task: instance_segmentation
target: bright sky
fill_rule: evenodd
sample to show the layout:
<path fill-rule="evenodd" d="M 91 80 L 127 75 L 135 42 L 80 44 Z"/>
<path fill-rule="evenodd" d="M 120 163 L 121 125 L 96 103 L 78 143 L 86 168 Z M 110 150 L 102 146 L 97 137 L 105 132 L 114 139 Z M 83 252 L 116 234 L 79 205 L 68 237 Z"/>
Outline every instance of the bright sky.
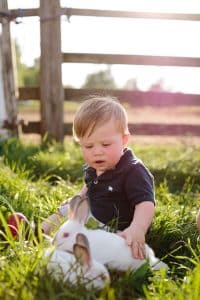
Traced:
<path fill-rule="evenodd" d="M 62 20 L 62 52 L 69 52 L 135 54 L 200 57 L 200 45 L 199 41 L 200 31 L 200 22 L 190 21 L 155 20 L 84 17 L 71 17 L 69 22 L 63 15 Z M 136 78 L 139 87 L 143 90 L 148 89 L 149 86 L 160 78 L 163 78 L 166 87 L 170 87 L 172 91 L 180 91 L 192 93 L 200 93 L 200 68 L 185 68 L 146 66 L 130 66 L 114 65 L 110 68 L 118 86 L 123 87 L 127 80 L 131 78 Z M 159 0 L 73 0 L 61 0 L 61 5 L 65 7 L 103 9 L 137 11 L 200 13 L 200 0 L 169 0 L 167 1 Z M 23 62 L 29 65 L 33 64 L 34 58 L 39 57 L 40 53 L 40 38 L 39 17 L 27 18 L 18 19 L 23 23 L 17 24 L 12 23 L 12 34 L 17 40 L 21 48 Z M 106 69 L 107 65 L 85 64 L 62 64 L 63 78 L 63 85 L 69 84 L 75 87 L 80 87 L 84 82 L 87 74 Z M 39 6 L 39 0 L 8 0 L 9 8 L 33 8 Z"/>

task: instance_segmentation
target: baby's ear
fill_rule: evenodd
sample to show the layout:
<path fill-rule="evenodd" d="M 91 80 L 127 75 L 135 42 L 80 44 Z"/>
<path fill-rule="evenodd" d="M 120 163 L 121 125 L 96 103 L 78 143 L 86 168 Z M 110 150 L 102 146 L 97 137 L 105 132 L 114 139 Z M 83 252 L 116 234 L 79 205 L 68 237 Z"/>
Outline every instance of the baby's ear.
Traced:
<path fill-rule="evenodd" d="M 130 135 L 131 134 L 124 134 L 123 137 L 123 145 L 125 146 L 128 142 Z"/>

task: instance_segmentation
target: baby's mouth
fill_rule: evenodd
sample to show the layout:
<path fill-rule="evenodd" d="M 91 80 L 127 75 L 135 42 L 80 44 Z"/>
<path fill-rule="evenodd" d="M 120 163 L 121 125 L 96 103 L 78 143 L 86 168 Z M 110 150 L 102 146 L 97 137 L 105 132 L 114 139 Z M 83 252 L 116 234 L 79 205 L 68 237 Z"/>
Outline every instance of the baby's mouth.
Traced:
<path fill-rule="evenodd" d="M 102 160 L 98 160 L 94 162 L 97 164 L 101 164 L 105 162 Z"/>

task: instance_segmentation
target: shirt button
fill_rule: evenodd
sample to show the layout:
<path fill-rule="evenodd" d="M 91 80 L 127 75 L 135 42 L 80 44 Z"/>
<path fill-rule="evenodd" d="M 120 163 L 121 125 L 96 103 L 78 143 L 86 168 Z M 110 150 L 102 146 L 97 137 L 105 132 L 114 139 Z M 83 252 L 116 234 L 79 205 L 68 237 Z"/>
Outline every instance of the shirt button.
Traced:
<path fill-rule="evenodd" d="M 94 180 L 94 184 L 98 184 L 98 180 Z"/>
<path fill-rule="evenodd" d="M 108 186 L 108 191 L 112 192 L 113 191 L 113 187 L 112 186 Z"/>

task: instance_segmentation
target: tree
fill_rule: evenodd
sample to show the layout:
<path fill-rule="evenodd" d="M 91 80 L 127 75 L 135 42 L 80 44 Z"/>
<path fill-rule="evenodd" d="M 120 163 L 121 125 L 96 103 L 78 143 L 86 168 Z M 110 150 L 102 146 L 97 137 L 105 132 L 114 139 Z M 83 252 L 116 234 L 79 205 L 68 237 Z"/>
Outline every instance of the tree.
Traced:
<path fill-rule="evenodd" d="M 149 87 L 149 91 L 157 91 L 157 92 L 161 91 L 165 91 L 166 89 L 164 84 L 164 80 L 165 79 L 161 78 L 159 79 Z"/>
<path fill-rule="evenodd" d="M 137 79 L 136 78 L 132 78 L 128 80 L 127 81 L 125 84 L 124 89 L 129 90 L 139 90 L 137 83 Z"/>
<path fill-rule="evenodd" d="M 106 89 L 114 89 L 116 88 L 116 84 L 113 77 L 111 72 L 109 68 L 107 70 L 101 71 L 100 71 L 96 73 L 89 74 L 86 78 L 86 80 L 82 88 L 90 89 L 94 88 L 101 89 L 101 88 Z"/>
<path fill-rule="evenodd" d="M 21 62 L 21 51 L 19 46 L 16 42 L 16 59 L 17 69 L 18 85 L 21 86 L 25 86 L 29 87 L 34 86 L 39 86 L 39 75 L 40 69 L 39 58 L 36 58 L 34 61 L 34 65 L 30 67 L 29 67 Z"/>

